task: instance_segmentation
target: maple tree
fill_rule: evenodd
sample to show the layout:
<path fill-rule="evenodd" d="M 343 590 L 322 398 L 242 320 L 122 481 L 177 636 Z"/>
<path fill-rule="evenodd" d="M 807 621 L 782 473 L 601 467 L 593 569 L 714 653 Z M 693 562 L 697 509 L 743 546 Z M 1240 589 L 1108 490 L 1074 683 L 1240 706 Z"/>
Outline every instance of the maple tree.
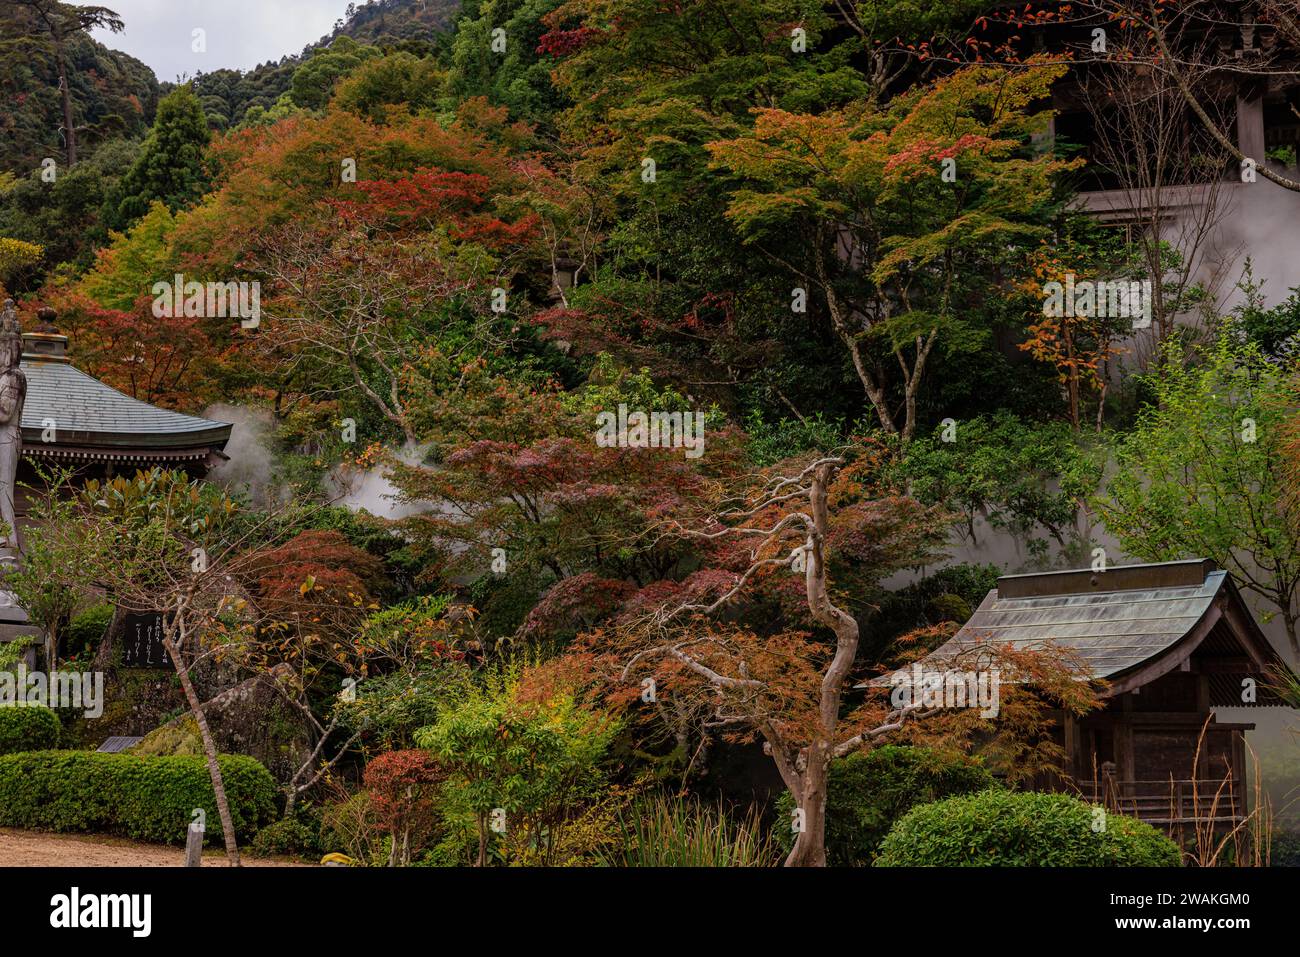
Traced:
<path fill-rule="evenodd" d="M 825 299 L 832 327 L 848 353 L 882 429 L 909 439 L 916 431 L 918 394 L 932 352 L 938 344 L 965 350 L 987 333 L 973 321 L 989 276 L 1003 267 L 1008 248 L 1041 235 L 1054 202 L 1053 178 L 1078 164 L 1030 148 L 1029 136 L 1043 129 L 1047 116 L 1028 112 L 1063 70 L 1044 66 L 1009 75 L 997 68 L 973 66 L 893 101 L 887 110 L 860 107 L 811 115 L 771 109 L 759 110 L 752 134 L 710 144 L 717 165 L 741 177 L 727 214 L 744 238 Z M 790 262 L 764 245 L 767 239 L 793 230 L 805 240 L 806 258 Z M 901 373 L 901 412 L 889 390 L 890 365 Z"/>
<path fill-rule="evenodd" d="M 896 569 L 924 561 L 941 542 L 942 514 L 878 484 L 881 451 L 869 445 L 781 464 L 738 493 L 723 493 L 701 502 L 707 509 L 688 526 L 675 516 L 668 527 L 685 538 L 722 545 L 725 560 L 666 588 L 650 588 L 628 600 L 621 615 L 596 637 L 622 665 L 616 678 L 643 693 L 650 681 L 651 698 L 685 699 L 704 727 L 763 741 L 799 811 L 798 832 L 786 866 L 826 866 L 825 825 L 829 768 L 835 760 L 905 729 L 913 719 L 943 719 L 946 738 L 959 740 L 980 722 L 970 709 L 946 709 L 917 698 L 900 702 L 868 693 L 861 701 L 848 700 L 850 678 L 860 671 L 861 624 L 844 600 L 846 582 L 874 581 Z M 1035 770 L 1060 755 L 1044 738 L 1049 719 L 1038 693 L 1079 714 L 1096 703 L 1091 689 L 1074 679 L 1078 666 L 1050 648 L 1031 652 L 977 642 L 942 662 L 950 669 L 1001 670 L 1030 680 L 1038 692 L 1004 704 L 1001 747 Z M 744 608 L 765 587 L 783 590 L 778 576 L 803 587 L 796 613 L 760 628 Z"/>

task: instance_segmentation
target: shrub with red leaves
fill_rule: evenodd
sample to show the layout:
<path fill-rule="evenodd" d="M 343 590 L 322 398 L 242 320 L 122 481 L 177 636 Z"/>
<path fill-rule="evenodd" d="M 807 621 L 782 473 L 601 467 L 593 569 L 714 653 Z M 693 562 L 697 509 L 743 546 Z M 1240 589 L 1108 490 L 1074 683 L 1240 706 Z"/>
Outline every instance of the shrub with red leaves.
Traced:
<path fill-rule="evenodd" d="M 364 771 L 363 782 L 369 794 L 371 807 L 382 825 L 392 838 L 389 866 L 401 866 L 409 863 L 412 854 L 419 850 L 432 832 L 435 821 L 434 800 L 445 775 L 427 751 L 420 750 L 401 750 L 382 753 L 369 762 Z"/>

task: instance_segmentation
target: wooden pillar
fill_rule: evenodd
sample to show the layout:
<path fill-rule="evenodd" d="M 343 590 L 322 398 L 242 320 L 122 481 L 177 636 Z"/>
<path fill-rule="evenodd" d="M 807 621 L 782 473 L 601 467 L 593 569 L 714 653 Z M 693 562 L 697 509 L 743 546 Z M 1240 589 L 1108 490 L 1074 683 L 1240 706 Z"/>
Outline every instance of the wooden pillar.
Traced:
<path fill-rule="evenodd" d="M 1081 738 L 1079 723 L 1077 718 L 1067 711 L 1064 715 L 1064 739 L 1065 757 L 1064 768 L 1067 774 L 1076 782 L 1081 780 L 1082 765 L 1084 758 L 1080 742 Z"/>
<path fill-rule="evenodd" d="M 204 824 L 201 818 L 192 822 L 189 826 L 187 832 L 185 867 L 196 867 L 201 866 L 201 855 L 205 832 Z"/>

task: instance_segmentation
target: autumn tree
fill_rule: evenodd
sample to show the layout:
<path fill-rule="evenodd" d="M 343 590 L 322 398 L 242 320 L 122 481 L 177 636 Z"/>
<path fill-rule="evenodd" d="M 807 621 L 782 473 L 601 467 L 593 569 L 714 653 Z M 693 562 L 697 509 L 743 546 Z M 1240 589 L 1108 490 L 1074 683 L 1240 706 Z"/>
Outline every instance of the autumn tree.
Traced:
<path fill-rule="evenodd" d="M 833 761 L 902 729 L 915 718 L 938 716 L 941 711 L 921 700 L 849 700 L 849 683 L 857 668 L 862 626 L 845 602 L 842 582 L 878 579 L 892 570 L 921 562 L 940 544 L 940 514 L 875 484 L 879 455 L 859 446 L 834 455 L 807 458 L 774 470 L 741 497 L 711 502 L 722 507 L 700 525 L 675 529 L 691 539 L 733 545 L 737 569 L 716 568 L 690 599 L 659 591 L 658 601 L 642 601 L 643 611 L 597 637 L 612 644 L 624 661 L 619 677 L 655 694 L 692 697 L 702 703 L 706 726 L 762 739 L 799 811 L 802 825 L 786 863 L 790 866 L 823 866 L 828 772 Z M 1092 694 L 1073 680 L 1062 658 L 1049 651 L 1038 657 L 977 644 L 966 651 L 965 666 L 981 671 L 1001 667 L 1024 676 L 1071 709 L 1087 708 Z M 778 575 L 801 582 L 803 622 L 755 627 L 744 616 L 743 601 Z M 977 718 L 965 710 L 947 714 L 951 734 L 970 730 Z M 1041 733 L 1046 717 L 1029 696 L 1021 719 Z"/>
<path fill-rule="evenodd" d="M 882 429 L 910 440 L 918 425 L 917 399 L 935 346 L 965 352 L 989 334 L 979 320 L 990 277 L 1009 270 L 1008 252 L 1042 235 L 1055 205 L 1054 178 L 1075 164 L 1032 147 L 1030 138 L 1044 129 L 1047 115 L 1030 111 L 1064 72 L 1050 65 L 1011 73 L 1001 68 L 976 66 L 897 98 L 885 110 L 859 106 L 812 115 L 773 109 L 759 110 L 752 134 L 710 144 L 716 166 L 737 178 L 728 215 L 746 243 L 768 255 L 798 283 L 794 296 L 819 294 Z M 793 231 L 803 239 L 806 254 L 796 261 L 780 256 L 769 244 Z"/>

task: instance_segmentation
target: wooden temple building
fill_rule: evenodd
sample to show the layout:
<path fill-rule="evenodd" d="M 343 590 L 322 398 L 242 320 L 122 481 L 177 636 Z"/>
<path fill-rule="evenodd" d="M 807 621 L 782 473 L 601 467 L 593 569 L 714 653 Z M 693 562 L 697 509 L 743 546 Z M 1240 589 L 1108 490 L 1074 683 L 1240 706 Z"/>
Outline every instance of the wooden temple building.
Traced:
<path fill-rule="evenodd" d="M 35 485 L 39 478 L 35 466 L 70 468 L 91 478 L 120 474 L 133 475 L 138 469 L 154 467 L 179 468 L 199 476 L 226 457 L 223 452 L 233 425 L 159 408 L 124 394 L 76 368 L 67 355 L 67 337 L 47 326 L 25 334 L 21 368 L 28 382 L 21 422 L 23 445 L 14 505 L 21 528 L 27 508 L 23 485 Z M 0 641 L 36 633 L 25 612 L 0 591 Z"/>
<path fill-rule="evenodd" d="M 67 337 L 53 331 L 24 332 L 24 349 L 21 366 L 29 384 L 22 418 L 23 458 L 26 463 L 42 462 L 77 468 L 90 468 L 104 473 L 127 472 L 158 465 L 202 474 L 225 457 L 223 453 L 233 425 L 160 408 L 127 396 L 74 367 L 66 353 Z"/>
<path fill-rule="evenodd" d="M 959 632 L 925 661 L 938 663 L 972 642 L 992 642 L 1030 648 L 1049 642 L 1071 650 L 1103 689 L 1104 707 L 1079 718 L 1062 713 L 1053 732 L 1066 755 L 1062 775 L 1038 782 L 1040 789 L 1067 790 L 1173 831 L 1193 823 L 1229 826 L 1249 814 L 1245 735 L 1255 724 L 1220 721 L 1214 709 L 1277 706 L 1282 704 L 1264 685 L 1264 670 L 1278 658 L 1228 574 L 1206 559 L 1112 567 L 1105 571 L 1078 570 L 1003 576 Z"/>

